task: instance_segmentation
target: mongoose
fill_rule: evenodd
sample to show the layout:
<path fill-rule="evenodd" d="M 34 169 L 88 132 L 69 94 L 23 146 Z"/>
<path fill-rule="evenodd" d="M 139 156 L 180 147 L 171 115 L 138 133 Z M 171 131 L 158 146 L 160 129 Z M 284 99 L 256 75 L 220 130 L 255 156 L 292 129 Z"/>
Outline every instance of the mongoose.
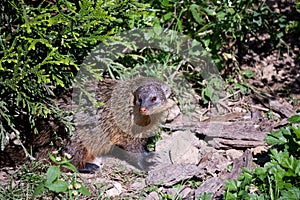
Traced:
<path fill-rule="evenodd" d="M 88 84 L 87 90 L 93 94 L 97 102 L 103 102 L 103 106 L 96 108 L 82 109 L 74 115 L 75 128 L 74 137 L 67 141 L 61 151 L 69 153 L 72 157 L 71 162 L 82 172 L 95 172 L 99 167 L 93 163 L 94 159 L 111 151 L 114 146 L 121 148 L 129 153 L 139 153 L 144 154 L 147 137 L 151 135 L 154 128 L 160 121 L 165 111 L 172 106 L 172 101 L 168 99 L 171 93 L 170 87 L 166 84 L 155 78 L 141 77 L 125 81 L 119 81 L 107 79 L 100 81 L 95 85 Z M 49 152 L 45 150 L 39 150 L 36 157 L 46 158 Z M 134 164 L 141 169 L 145 168 L 141 163 Z M 85 99 L 83 105 L 89 105 L 92 103 Z M 76 110 L 81 102 L 77 102 L 75 108 Z M 140 158 L 136 158 L 133 162 L 139 162 Z M 69 109 L 71 106 L 63 105 Z M 120 157 L 129 157 L 120 155 Z"/>

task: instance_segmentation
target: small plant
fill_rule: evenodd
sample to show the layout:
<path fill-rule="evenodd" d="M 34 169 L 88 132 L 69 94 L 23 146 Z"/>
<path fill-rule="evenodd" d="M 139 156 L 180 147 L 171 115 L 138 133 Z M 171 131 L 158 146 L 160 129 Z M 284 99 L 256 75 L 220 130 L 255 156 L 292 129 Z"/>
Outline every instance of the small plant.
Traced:
<path fill-rule="evenodd" d="M 34 192 L 33 197 L 34 198 L 38 196 L 43 193 L 52 194 L 53 197 L 65 197 L 68 199 L 77 199 L 81 195 L 90 195 L 90 192 L 82 184 L 77 178 L 77 169 L 70 162 L 71 155 L 65 153 L 63 157 L 59 156 L 56 151 L 49 155 L 51 160 L 57 165 L 51 166 L 47 169 L 46 176 L 40 184 L 36 188 Z M 60 167 L 66 168 L 72 171 L 72 174 L 63 174 L 60 169 Z"/>
<path fill-rule="evenodd" d="M 206 104 L 210 102 L 215 103 L 217 103 L 222 96 L 225 88 L 223 87 L 225 87 L 224 83 L 220 77 L 217 76 L 212 78 L 206 83 L 205 82 L 205 87 L 202 91 L 201 95 L 203 103 Z"/>
<path fill-rule="evenodd" d="M 9 184 L 4 184 L 0 185 L 0 199 L 33 199 L 40 198 L 42 194 L 47 197 L 52 197 L 52 199 L 58 198 L 61 199 L 80 199 L 83 195 L 87 196 L 91 193 L 87 189 L 78 178 L 77 170 L 70 162 L 70 155 L 66 154 L 63 156 L 58 156 L 58 152 L 54 152 L 50 157 L 54 164 L 50 166 L 42 163 L 34 161 L 26 163 L 19 169 L 10 175 L 10 180 Z M 66 168 L 73 173 L 62 173 L 60 168 Z"/>
<path fill-rule="evenodd" d="M 35 188 L 40 183 L 42 179 L 41 172 L 45 170 L 46 166 L 43 164 L 39 162 L 29 162 L 31 163 L 26 163 L 20 168 L 12 173 L 9 173 L 7 184 L 2 184 L 5 183 L 5 178 L 1 179 L 0 190 L 0 199 L 14 200 L 15 199 L 29 199 L 32 195 Z"/>
<path fill-rule="evenodd" d="M 212 200 L 212 195 L 209 193 L 203 192 L 205 193 L 203 193 L 196 199 L 199 200 Z"/>
<path fill-rule="evenodd" d="M 296 115 L 288 119 L 289 123 L 287 126 L 277 131 L 273 131 L 269 132 L 265 140 L 269 144 L 274 146 L 270 150 L 270 161 L 268 162 L 262 167 L 255 168 L 252 172 L 248 169 L 245 168 L 243 173 L 239 176 L 238 180 L 231 180 L 227 181 L 226 186 L 225 199 L 296 199 L 300 199 L 300 156 L 299 152 L 300 148 L 300 115 Z"/>

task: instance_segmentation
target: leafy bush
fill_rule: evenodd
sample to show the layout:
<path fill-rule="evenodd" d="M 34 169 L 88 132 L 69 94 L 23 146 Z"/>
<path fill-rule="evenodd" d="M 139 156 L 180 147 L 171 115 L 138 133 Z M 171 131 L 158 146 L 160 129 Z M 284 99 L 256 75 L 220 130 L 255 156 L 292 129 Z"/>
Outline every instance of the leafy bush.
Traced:
<path fill-rule="evenodd" d="M 274 47 L 284 46 L 283 40 L 285 32 L 297 32 L 299 26 L 297 22 L 292 20 L 289 26 L 286 24 L 288 20 L 286 16 L 282 13 L 277 13 L 272 9 L 271 5 L 263 1 L 259 1 L 255 0 L 247 1 L 242 0 L 234 1 L 227 0 L 223 1 L 214 0 L 196 1 L 177 1 L 163 0 L 165 1 L 152 0 L 150 2 L 151 6 L 157 9 L 157 15 L 164 27 L 170 28 L 190 36 L 194 39 L 202 42 L 204 48 L 211 53 L 212 57 L 218 66 L 223 70 L 227 59 L 234 62 L 239 58 L 235 55 L 244 49 L 242 45 L 248 42 L 249 38 L 253 37 L 260 40 L 257 36 L 266 33 L 270 34 L 270 44 Z M 299 3 L 295 3 L 299 8 Z"/>
<path fill-rule="evenodd" d="M 51 116 L 59 121 L 66 123 L 65 114 L 59 110 L 52 99 L 57 95 L 64 91 L 72 82 L 78 71 L 81 63 L 90 50 L 100 43 L 108 39 L 113 39 L 114 35 L 122 31 L 136 27 L 145 26 L 148 22 L 149 13 L 146 9 L 146 5 L 138 3 L 134 0 L 122 1 L 123 2 L 113 0 L 102 2 L 104 1 L 83 0 L 74 2 L 66 0 L 52 1 L 27 1 L 5 0 L 0 2 L 0 16 L 1 20 L 0 25 L 0 44 L 1 48 L 0 55 L 0 134 L 1 150 L 3 150 L 4 146 L 8 139 L 13 137 L 12 133 L 21 140 L 20 133 L 32 134 L 32 130 L 37 133 L 36 123 L 40 120 Z M 70 131 L 70 124 L 67 126 Z"/>
<path fill-rule="evenodd" d="M 296 115 L 288 119 L 290 123 L 288 126 L 277 131 L 273 131 L 269 132 L 266 138 L 267 143 L 274 146 L 270 150 L 270 161 L 268 162 L 262 167 L 255 168 L 252 173 L 248 168 L 239 176 L 238 180 L 229 180 L 226 184 L 226 188 L 225 199 L 300 199 L 300 156 L 299 152 L 300 148 L 300 115 Z"/>

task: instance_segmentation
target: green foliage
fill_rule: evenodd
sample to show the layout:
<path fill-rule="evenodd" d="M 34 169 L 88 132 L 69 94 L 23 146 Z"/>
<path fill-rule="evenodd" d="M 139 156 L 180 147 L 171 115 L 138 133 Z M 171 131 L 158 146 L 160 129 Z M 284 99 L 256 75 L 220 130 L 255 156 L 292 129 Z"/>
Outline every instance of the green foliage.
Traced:
<path fill-rule="evenodd" d="M 225 199 L 300 199 L 300 156 L 299 152 L 300 146 L 300 141 L 299 132 L 300 128 L 299 124 L 300 120 L 299 114 L 289 118 L 290 125 L 277 131 L 273 131 L 269 132 L 266 138 L 267 143 L 274 146 L 270 150 L 270 162 L 265 163 L 264 167 L 255 168 L 252 172 L 245 168 L 243 173 L 239 176 L 238 180 L 229 180 L 226 184 L 226 188 Z"/>
<path fill-rule="evenodd" d="M 39 132 L 35 124 L 41 119 L 52 117 L 63 123 L 68 121 L 61 112 L 53 99 L 71 85 L 80 65 L 88 53 L 100 43 L 108 39 L 113 39 L 115 34 L 125 30 L 143 26 L 150 23 L 151 14 L 146 9 L 146 5 L 141 4 L 134 0 L 121 1 L 102 1 L 84 0 L 75 2 L 66 0 L 53 1 L 25 1 L 5 0 L 0 2 L 0 44 L 1 48 L 0 55 L 0 139 L 2 151 L 13 131 L 18 136 L 26 131 L 26 135 Z"/>
<path fill-rule="evenodd" d="M 35 162 L 25 163 L 24 165 L 11 175 L 11 183 L 7 185 L 4 184 L 0 185 L 0 199 L 36 199 L 42 195 L 46 195 L 48 197 L 63 199 L 80 199 L 84 196 L 90 195 L 90 193 L 80 180 L 78 178 L 78 173 L 75 167 L 70 164 L 69 156 L 60 157 L 55 154 L 50 156 L 55 165 L 46 165 L 39 162 Z M 66 174 L 61 172 L 60 168 L 67 168 L 74 172 Z"/>
<path fill-rule="evenodd" d="M 32 162 L 30 163 L 26 163 L 24 166 L 13 173 L 10 174 L 10 180 L 9 184 L 1 184 L 0 187 L 0 199 L 14 200 L 15 199 L 29 199 L 32 195 L 35 188 L 41 182 L 42 178 L 41 171 L 45 170 L 46 166 L 38 162 Z"/>
<path fill-rule="evenodd" d="M 300 117 L 299 115 L 295 115 L 288 119 L 288 120 L 291 124 L 291 125 L 287 127 L 281 128 L 277 131 L 272 131 L 267 135 L 266 139 L 265 139 L 268 144 L 274 145 L 277 149 L 286 151 L 291 155 L 295 155 L 298 159 L 300 156 L 300 126 L 295 125 L 300 122 Z"/>
<path fill-rule="evenodd" d="M 159 1 L 157 0 L 150 0 L 151 7 L 156 8 L 156 16 L 159 18 L 155 20 L 155 27 L 160 27 L 159 30 L 170 29 L 180 32 L 200 42 L 207 54 L 217 66 L 223 77 L 234 79 L 234 84 L 231 92 L 233 93 L 238 90 L 243 94 L 249 94 L 251 90 L 250 86 L 246 84 L 244 78 L 249 78 L 254 77 L 254 73 L 249 70 L 241 73 L 240 62 L 244 62 L 243 58 L 248 51 L 248 47 L 259 51 L 263 51 L 267 48 L 271 50 L 276 49 L 283 50 L 289 52 L 291 47 L 285 44 L 290 40 L 290 35 L 297 37 L 299 30 L 299 23 L 296 18 L 292 17 L 290 12 L 278 12 L 271 2 L 252 0 L 248 1 L 240 0 L 236 1 L 226 0 L 222 1 L 214 0 L 195 1 L 191 0 L 186 1 L 170 0 Z M 200 92 L 204 103 L 210 101 L 214 102 L 217 98 L 213 94 L 210 84 L 205 83 L 200 77 L 206 79 L 201 71 L 199 77 L 195 76 L 195 69 L 191 74 L 196 83 L 201 85 Z M 298 9 L 291 12 L 298 16 L 299 12 L 299 0 L 290 4 L 294 6 Z M 239 80 L 239 75 L 243 75 L 243 80 Z M 254 45 L 263 45 L 261 49 Z"/>
<path fill-rule="evenodd" d="M 263 1 L 255 1 L 257 0 L 246 1 L 242 0 L 234 1 L 227 0 L 223 1 L 212 0 L 196 1 L 179 1 L 163 0 L 165 1 L 151 0 L 151 5 L 158 10 L 157 15 L 163 24 L 163 27 L 170 28 L 188 35 L 201 42 L 206 50 L 211 53 L 212 58 L 221 69 L 224 69 L 225 65 L 225 61 L 229 60 L 233 61 L 237 60 L 235 49 L 231 48 L 236 43 L 241 44 L 246 43 L 250 37 L 254 37 L 259 40 L 258 35 L 265 33 L 270 34 L 270 44 L 274 47 L 282 46 L 285 44 L 282 41 L 284 35 L 287 31 L 286 17 L 280 13 L 277 13 L 273 10 Z M 299 26 L 296 22 L 293 22 L 288 26 L 291 27 L 290 32 L 297 30 Z"/>
<path fill-rule="evenodd" d="M 205 83 L 206 84 L 203 90 L 202 91 L 201 95 L 203 103 L 209 103 L 207 102 L 217 103 L 221 96 L 220 95 L 225 89 L 225 85 L 222 83 L 224 83 L 220 77 L 214 77 L 203 83 Z"/>
<path fill-rule="evenodd" d="M 99 66 L 105 66 L 107 75 L 115 79 L 125 80 L 131 78 L 141 75 L 146 76 L 156 77 L 164 81 L 169 84 L 175 94 L 179 97 L 178 100 L 181 106 L 186 106 L 182 110 L 186 113 L 188 109 L 194 110 L 191 105 L 192 98 L 185 98 L 185 102 L 182 97 L 187 94 L 192 95 L 191 86 L 185 78 L 185 72 L 192 69 L 189 69 L 188 60 L 198 64 L 194 69 L 200 71 L 203 67 L 206 71 L 207 77 L 213 76 L 216 70 L 212 74 L 209 69 L 208 71 L 210 62 L 204 63 L 205 56 L 201 53 L 202 47 L 200 43 L 180 33 L 171 30 L 159 31 L 154 28 L 148 28 L 125 32 L 112 41 L 108 41 L 105 46 L 98 48 L 90 58 L 91 62 L 84 63 L 95 78 L 99 70 Z M 101 61 L 94 61 L 96 56 L 103 58 Z M 217 83 L 217 78 L 215 78 L 213 83 Z M 211 69 L 215 69 L 214 65 Z"/>
<path fill-rule="evenodd" d="M 66 153 L 62 156 L 58 155 L 58 152 L 56 151 L 54 151 L 52 156 L 52 154 L 49 155 L 50 160 L 60 167 L 68 169 L 74 172 L 78 172 L 76 167 L 74 166 L 70 163 L 71 155 L 70 155 Z"/>
<path fill-rule="evenodd" d="M 51 155 L 50 153 L 50 159 L 57 165 L 51 166 L 47 169 L 45 178 L 41 177 L 42 181 L 35 189 L 33 195 L 33 199 L 37 197 L 42 194 L 46 194 L 52 196 L 58 196 L 63 197 L 67 199 L 74 199 L 72 198 L 78 199 L 82 195 L 90 195 L 90 193 L 84 185 L 78 181 L 77 176 L 77 169 L 71 164 L 69 159 L 70 157 L 68 154 L 63 157 L 57 156 L 57 154 Z M 60 167 L 70 169 L 73 173 L 71 174 L 64 174 L 60 171 Z"/>
<path fill-rule="evenodd" d="M 198 198 L 197 196 L 197 200 L 212 200 L 212 195 L 209 193 L 203 192 L 205 193 L 202 193 Z"/>

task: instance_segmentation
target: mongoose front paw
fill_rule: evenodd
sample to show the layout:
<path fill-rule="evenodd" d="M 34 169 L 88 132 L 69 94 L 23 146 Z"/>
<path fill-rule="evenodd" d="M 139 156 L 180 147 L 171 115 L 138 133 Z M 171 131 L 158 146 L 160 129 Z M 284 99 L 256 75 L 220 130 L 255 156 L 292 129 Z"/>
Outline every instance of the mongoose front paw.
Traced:
<path fill-rule="evenodd" d="M 86 163 L 84 168 L 79 169 L 79 172 L 82 173 L 90 173 L 92 174 L 99 170 L 100 167 L 97 165 L 93 163 Z"/>

